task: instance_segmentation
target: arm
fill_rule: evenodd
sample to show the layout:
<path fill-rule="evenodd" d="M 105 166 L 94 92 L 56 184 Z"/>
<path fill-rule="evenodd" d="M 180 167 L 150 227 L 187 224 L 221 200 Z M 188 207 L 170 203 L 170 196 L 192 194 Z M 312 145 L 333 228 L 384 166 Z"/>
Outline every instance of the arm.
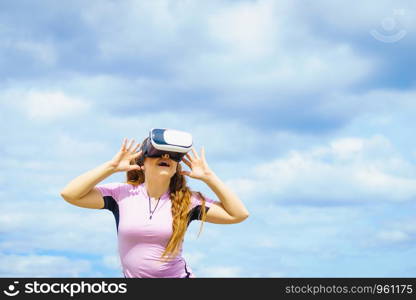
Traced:
<path fill-rule="evenodd" d="M 92 208 L 102 208 L 104 205 L 104 201 L 99 190 L 94 188 L 98 183 L 116 172 L 140 169 L 140 166 L 136 165 L 130 165 L 131 160 L 137 158 L 141 153 L 141 151 L 137 152 L 136 151 L 140 144 L 132 148 L 134 139 L 130 143 L 128 147 L 126 147 L 127 139 L 124 139 L 123 143 L 119 152 L 114 156 L 112 160 L 105 163 L 77 177 L 67 184 L 59 194 L 68 202 L 81 207 Z"/>
<path fill-rule="evenodd" d="M 77 177 L 68 183 L 60 193 L 62 197 L 66 200 L 80 199 L 81 198 L 91 191 L 93 187 L 106 178 L 114 173 L 115 173 L 115 169 L 111 162 L 107 162 Z"/>
<path fill-rule="evenodd" d="M 222 204 L 211 206 L 207 213 L 207 222 L 216 223 L 228 224 L 241 222 L 250 216 L 248 211 L 236 194 L 229 188 L 213 173 L 203 180 L 217 196 L 220 200 Z"/>
<path fill-rule="evenodd" d="M 208 211 L 206 221 L 208 222 L 220 224 L 229 224 L 242 222 L 244 220 L 249 216 L 249 213 L 241 201 L 234 192 L 231 191 L 215 174 L 208 166 L 206 161 L 204 147 L 201 151 L 201 159 L 192 147 L 192 151 L 195 157 L 191 157 L 188 153 L 183 159 L 183 161 L 192 171 L 182 171 L 182 174 L 201 180 L 207 184 L 220 200 L 220 203 L 212 205 Z"/>

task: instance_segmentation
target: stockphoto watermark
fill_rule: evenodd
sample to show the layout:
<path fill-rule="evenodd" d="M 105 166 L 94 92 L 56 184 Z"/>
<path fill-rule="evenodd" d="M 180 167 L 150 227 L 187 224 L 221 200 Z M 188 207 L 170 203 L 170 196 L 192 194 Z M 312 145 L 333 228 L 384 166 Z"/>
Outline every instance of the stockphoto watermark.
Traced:
<path fill-rule="evenodd" d="M 83 282 L 85 281 L 68 283 L 60 282 L 39 282 L 36 280 L 19 284 L 19 281 L 15 280 L 3 290 L 3 294 L 12 297 L 16 296 L 23 293 L 26 294 L 66 294 L 72 297 L 77 294 L 123 294 L 127 293 L 127 283 L 107 283 L 104 281 L 97 283 Z"/>
<path fill-rule="evenodd" d="M 370 34 L 379 41 L 386 43 L 394 43 L 399 41 L 407 35 L 407 31 L 403 27 L 399 19 L 406 14 L 405 9 L 394 9 L 392 15 L 384 17 L 381 21 L 380 28 L 370 30 Z"/>

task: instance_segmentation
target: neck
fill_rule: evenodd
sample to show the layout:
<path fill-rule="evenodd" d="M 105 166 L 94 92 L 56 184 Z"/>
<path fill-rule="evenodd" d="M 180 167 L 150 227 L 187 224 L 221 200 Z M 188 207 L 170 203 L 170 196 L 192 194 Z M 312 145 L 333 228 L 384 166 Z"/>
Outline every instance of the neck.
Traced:
<path fill-rule="evenodd" d="M 170 182 L 170 179 L 166 180 L 164 180 L 159 178 L 155 180 L 145 180 L 145 186 L 149 197 L 159 199 L 162 195 L 168 191 Z"/>

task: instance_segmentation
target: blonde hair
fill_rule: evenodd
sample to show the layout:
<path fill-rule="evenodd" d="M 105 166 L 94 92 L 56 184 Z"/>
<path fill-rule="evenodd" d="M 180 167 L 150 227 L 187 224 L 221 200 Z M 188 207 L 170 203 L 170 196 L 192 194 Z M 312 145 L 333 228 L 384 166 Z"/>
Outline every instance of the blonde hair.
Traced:
<path fill-rule="evenodd" d="M 180 174 L 182 168 L 180 164 L 178 163 L 176 172 L 170 181 L 169 190 L 169 195 L 171 202 L 171 211 L 173 220 L 172 225 L 172 234 L 161 257 L 162 260 L 172 259 L 178 255 L 187 229 L 190 216 L 188 213 L 191 203 L 192 192 L 187 185 L 185 176 Z M 145 182 L 145 176 L 143 170 L 133 170 L 127 172 L 127 183 L 137 186 Z M 206 207 L 205 205 L 206 199 L 200 192 L 196 192 L 202 201 L 201 218 L 201 226 L 198 235 L 201 233 L 204 222 L 206 218 Z M 136 161 L 131 161 L 131 164 L 145 161 L 143 157 L 139 157 Z"/>

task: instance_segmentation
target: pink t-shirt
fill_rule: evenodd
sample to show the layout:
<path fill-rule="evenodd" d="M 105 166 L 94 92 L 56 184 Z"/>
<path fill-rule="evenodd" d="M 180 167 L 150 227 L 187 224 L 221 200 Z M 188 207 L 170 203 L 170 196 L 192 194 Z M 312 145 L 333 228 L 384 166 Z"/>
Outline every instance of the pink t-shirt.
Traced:
<path fill-rule="evenodd" d="M 148 195 L 144 183 L 137 186 L 125 183 L 108 183 L 95 186 L 102 194 L 105 204 L 103 209 L 107 209 L 113 212 L 116 222 L 118 242 L 118 248 L 122 265 L 124 276 L 128 278 L 178 278 L 195 277 L 191 269 L 187 264 L 182 256 L 182 245 L 179 253 L 174 259 L 167 262 L 161 262 L 159 259 L 165 248 L 172 233 L 172 225 L 171 202 L 168 191 L 162 195 L 156 209 L 154 199 L 151 203 L 151 211 L 155 210 L 150 220 Z M 195 192 L 192 192 L 189 224 L 193 220 L 200 220 L 201 200 Z M 208 210 L 216 201 L 206 197 L 206 201 L 205 205 Z"/>

